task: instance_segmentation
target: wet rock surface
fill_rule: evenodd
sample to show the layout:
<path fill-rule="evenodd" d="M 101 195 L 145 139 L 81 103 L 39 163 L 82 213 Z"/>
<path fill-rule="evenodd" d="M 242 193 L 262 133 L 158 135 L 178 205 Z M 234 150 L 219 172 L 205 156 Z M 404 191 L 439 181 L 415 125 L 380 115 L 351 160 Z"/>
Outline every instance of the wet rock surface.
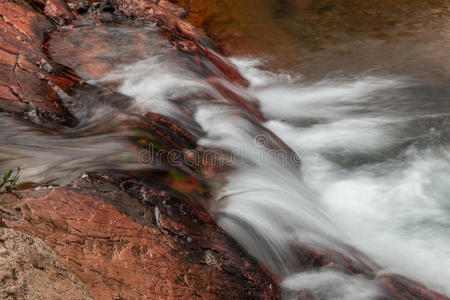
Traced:
<path fill-rule="evenodd" d="M 383 274 L 378 279 L 383 285 L 386 292 L 386 298 L 389 299 L 434 299 L 438 300 L 443 299 L 450 299 L 445 296 L 428 289 L 425 286 L 418 282 L 410 280 L 402 276 L 394 274 Z"/>
<path fill-rule="evenodd" d="M 26 4 L 20 5 L 10 2 L 0 3 L 0 26 L 1 30 L 0 49 L 0 111 L 22 115 L 26 118 L 38 122 L 49 122 L 67 125 L 73 124 L 74 120 L 64 103 L 67 99 L 65 93 L 68 89 L 80 80 L 70 69 L 53 63 L 46 56 L 40 48 L 45 40 L 47 32 L 54 30 L 54 25 L 42 15 Z"/>
<path fill-rule="evenodd" d="M 32 6 L 37 10 L 42 13 L 49 18 L 54 22 L 60 25 L 68 24 L 73 18 L 72 14 L 65 2 L 61 0 L 30 0 L 29 2 L 31 6 Z"/>

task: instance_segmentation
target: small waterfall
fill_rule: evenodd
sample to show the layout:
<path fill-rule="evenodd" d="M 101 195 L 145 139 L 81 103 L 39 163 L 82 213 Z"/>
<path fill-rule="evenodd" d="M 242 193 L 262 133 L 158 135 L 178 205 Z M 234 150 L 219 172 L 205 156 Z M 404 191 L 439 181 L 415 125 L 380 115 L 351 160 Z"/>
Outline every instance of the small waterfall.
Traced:
<path fill-rule="evenodd" d="M 285 73 L 276 74 L 258 69 L 258 60 L 236 59 L 235 63 L 250 82 L 249 90 L 238 85 L 232 86 L 232 91 L 260 107 L 266 119 L 262 121 L 228 101 L 212 82 L 192 69 L 184 56 L 177 55 L 175 50 L 155 42 L 155 51 L 140 60 L 117 64 L 113 71 L 92 81 L 95 86 L 116 86 L 118 91 L 134 100 L 124 109 L 105 104 L 90 112 L 98 118 L 54 135 L 50 129 L 2 124 L 14 128 L 14 133 L 1 133 L 0 159 L 15 158 L 15 162 L 26 162 L 24 177 L 35 182 L 67 182 L 75 176 L 75 170 L 127 169 L 132 170 L 159 167 L 143 165 L 137 161 L 128 138 L 137 133 L 130 130 L 119 130 L 122 121 L 147 111 L 157 113 L 179 121 L 183 128 L 199 139 L 198 144 L 206 149 L 216 149 L 229 160 L 227 166 L 215 166 L 208 179 L 215 195 L 209 207 L 218 224 L 231 234 L 246 250 L 284 279 L 283 286 L 287 292 L 305 289 L 312 290 L 315 296 L 334 299 L 369 299 L 379 295 L 378 286 L 371 281 L 326 269 L 303 273 L 298 264 L 299 251 L 295 245 L 345 254 L 358 265 L 376 263 L 383 267 L 379 272 L 395 271 L 423 282 L 450 296 L 450 255 L 447 249 L 450 242 L 450 207 L 448 203 L 450 177 L 448 87 L 442 87 L 431 97 L 427 88 L 408 78 L 363 76 L 354 78 L 327 78 L 318 82 L 303 82 L 300 75 Z M 158 32 L 144 32 L 156 39 Z M 297 155 L 301 157 L 302 167 L 298 164 Z M 186 114 L 186 109 L 193 113 L 192 118 Z M 14 122 L 6 117 L 2 122 Z M 50 173 L 58 178 L 46 177 Z"/>

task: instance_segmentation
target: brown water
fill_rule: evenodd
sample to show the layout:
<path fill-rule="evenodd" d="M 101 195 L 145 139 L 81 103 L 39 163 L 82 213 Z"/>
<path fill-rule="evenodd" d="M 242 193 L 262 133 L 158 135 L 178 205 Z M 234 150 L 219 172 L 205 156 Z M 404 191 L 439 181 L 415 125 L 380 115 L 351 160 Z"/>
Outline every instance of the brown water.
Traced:
<path fill-rule="evenodd" d="M 440 80 L 448 82 L 450 73 L 450 1 L 446 0 L 267 0 L 250 1 L 230 0 L 207 1 L 202 0 L 178 0 L 189 12 L 188 19 L 196 25 L 202 27 L 231 54 L 240 56 L 249 55 L 266 58 L 266 67 L 273 69 L 285 69 L 300 72 L 308 78 L 313 79 L 321 78 L 331 72 L 341 71 L 348 75 L 359 74 L 366 71 L 413 75 L 432 81 Z"/>

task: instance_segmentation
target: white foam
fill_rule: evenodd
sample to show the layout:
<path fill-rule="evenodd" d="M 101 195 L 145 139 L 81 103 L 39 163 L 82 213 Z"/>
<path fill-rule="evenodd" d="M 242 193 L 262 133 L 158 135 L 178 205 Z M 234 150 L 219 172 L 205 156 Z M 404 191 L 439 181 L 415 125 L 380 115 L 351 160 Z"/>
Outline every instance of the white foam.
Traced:
<path fill-rule="evenodd" d="M 282 287 L 288 291 L 287 294 L 293 294 L 292 299 L 296 299 L 299 292 L 307 293 L 319 299 L 352 300 L 378 299 L 383 294 L 375 283 L 353 276 L 344 275 L 344 274 L 333 271 L 323 271 L 321 272 L 309 272 L 293 274 L 282 281 Z"/>
<path fill-rule="evenodd" d="M 425 116 L 419 112 L 408 111 L 415 104 L 401 106 L 399 89 L 404 89 L 409 84 L 404 79 L 367 77 L 352 79 L 326 80 L 313 84 L 306 84 L 299 80 L 280 80 L 280 76 L 268 72 L 255 70 L 255 62 L 240 69 L 255 83 L 252 89 L 261 101 L 262 108 L 266 115 L 275 119 L 265 124 L 295 150 L 299 152 L 303 161 L 303 177 L 307 186 L 317 193 L 322 207 L 331 220 L 350 236 L 351 243 L 391 271 L 399 272 L 445 294 L 450 295 L 450 211 L 448 203 L 450 187 L 450 158 L 447 145 L 416 148 L 413 144 L 398 153 L 389 151 L 389 149 L 408 139 L 403 135 L 409 121 Z M 376 158 L 376 163 L 362 163 L 352 168 L 348 168 L 329 158 L 330 154 L 351 157 L 359 152 Z M 286 280 L 284 284 L 290 288 L 304 288 L 310 278 L 320 286 L 314 274 L 295 275 L 298 280 Z M 302 208 L 293 205 L 290 213 L 301 215 Z M 267 181 L 260 184 L 261 190 L 267 187 Z M 441 112 L 426 117 L 439 117 Z M 429 134 L 436 135 L 434 126 Z M 298 196 L 296 201 L 301 202 L 302 196 Z M 386 154 L 378 154 L 384 150 Z"/>
<path fill-rule="evenodd" d="M 120 82 L 119 92 L 134 98 L 139 106 L 144 110 L 164 114 L 173 115 L 177 110 L 175 105 L 170 101 L 182 96 L 192 94 L 200 90 L 205 90 L 212 91 L 207 84 L 199 80 L 195 74 L 184 68 L 179 67 L 180 62 L 168 60 L 167 55 L 155 55 L 134 64 L 122 66 L 116 71 L 111 73 L 101 80 L 101 82 L 108 82 L 115 81 Z"/>

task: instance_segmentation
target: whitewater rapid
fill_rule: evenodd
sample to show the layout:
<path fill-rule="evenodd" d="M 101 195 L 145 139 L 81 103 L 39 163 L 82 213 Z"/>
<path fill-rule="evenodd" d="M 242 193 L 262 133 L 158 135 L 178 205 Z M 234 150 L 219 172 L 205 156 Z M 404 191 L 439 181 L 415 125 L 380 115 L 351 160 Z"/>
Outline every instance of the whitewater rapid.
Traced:
<path fill-rule="evenodd" d="M 215 202 L 211 204 L 211 211 L 220 225 L 252 254 L 271 269 L 285 276 L 284 287 L 288 290 L 312 288 L 318 296 L 333 299 L 368 299 L 379 295 L 378 287 L 373 283 L 330 271 L 315 273 L 297 274 L 290 269 L 294 256 L 287 247 L 290 242 L 299 240 L 304 244 L 347 252 L 341 245 L 352 245 L 384 267 L 383 272 L 396 272 L 417 280 L 438 291 L 450 295 L 450 206 L 450 155 L 448 149 L 449 124 L 448 89 L 442 89 L 433 95 L 418 80 L 401 76 L 371 76 L 366 74 L 356 78 L 330 77 L 317 82 L 305 82 L 301 75 L 284 72 L 274 73 L 260 69 L 258 59 L 234 59 L 233 61 L 251 84 L 249 89 L 240 92 L 258 99 L 261 109 L 268 121 L 264 124 L 298 153 L 302 161 L 302 168 L 297 170 L 282 164 L 267 163 L 268 150 L 257 143 L 247 120 L 235 117 L 236 108 L 220 104 L 199 102 L 195 114 L 196 120 L 207 134 L 200 142 L 203 146 L 219 147 L 228 151 L 243 153 L 248 157 L 237 161 L 233 172 L 218 175 L 225 177 L 227 184 L 215 191 Z M 134 64 L 110 76 L 124 81 L 119 91 L 134 97 L 144 106 L 154 106 L 152 101 L 203 91 L 220 100 L 221 96 L 195 74 L 177 66 L 154 58 Z M 162 75 L 163 81 L 153 79 L 160 76 L 162 70 L 167 73 Z M 250 160 L 253 164 L 241 164 L 244 159 Z"/>
<path fill-rule="evenodd" d="M 301 77 L 284 74 L 276 74 L 258 69 L 258 60 L 235 60 L 241 71 L 252 83 L 251 92 L 261 101 L 263 113 L 271 119 L 265 125 L 279 136 L 300 155 L 303 164 L 302 171 L 304 183 L 317 195 L 318 202 L 335 224 L 346 233 L 346 241 L 365 253 L 388 270 L 399 273 L 420 281 L 430 287 L 450 295 L 450 153 L 449 148 L 450 116 L 449 89 L 443 88 L 440 93 L 432 93 L 417 80 L 403 77 L 391 77 L 327 78 L 319 82 L 309 83 L 303 82 Z M 272 202 L 279 203 L 281 197 L 273 197 Z M 269 196 L 263 201 L 271 201 Z"/>
<path fill-rule="evenodd" d="M 199 142 L 206 147 L 219 147 L 227 151 L 245 153 L 234 165 L 234 171 L 217 175 L 226 178 L 226 185 L 215 190 L 215 202 L 211 204 L 211 212 L 219 224 L 253 255 L 273 270 L 286 276 L 283 286 L 288 290 L 313 289 L 317 295 L 332 299 L 368 299 L 379 295 L 378 287 L 373 283 L 330 271 L 296 274 L 290 267 L 295 257 L 287 245 L 294 241 L 320 248 L 330 248 L 346 253 L 345 245 L 351 245 L 370 257 L 384 268 L 382 272 L 396 272 L 417 280 L 438 291 L 450 295 L 450 168 L 450 155 L 448 150 L 449 122 L 448 89 L 442 89 L 433 95 L 417 79 L 400 76 L 371 76 L 366 74 L 355 78 L 329 77 L 317 82 L 307 82 L 298 74 L 268 72 L 259 68 L 259 61 L 254 59 L 233 59 L 234 63 L 251 84 L 248 90 L 240 89 L 239 92 L 257 99 L 267 120 L 264 124 L 300 155 L 302 162 L 301 170 L 261 159 L 268 156 L 268 150 L 257 143 L 248 120 L 236 116 L 237 108 L 216 103 L 198 102 L 194 118 L 207 134 Z M 167 99 L 204 91 L 220 101 L 222 97 L 194 73 L 159 57 L 152 57 L 136 64 L 127 66 L 106 78 L 124 81 L 119 91 L 135 98 L 141 106 L 168 114 Z M 247 158 L 252 164 L 242 164 Z"/>

